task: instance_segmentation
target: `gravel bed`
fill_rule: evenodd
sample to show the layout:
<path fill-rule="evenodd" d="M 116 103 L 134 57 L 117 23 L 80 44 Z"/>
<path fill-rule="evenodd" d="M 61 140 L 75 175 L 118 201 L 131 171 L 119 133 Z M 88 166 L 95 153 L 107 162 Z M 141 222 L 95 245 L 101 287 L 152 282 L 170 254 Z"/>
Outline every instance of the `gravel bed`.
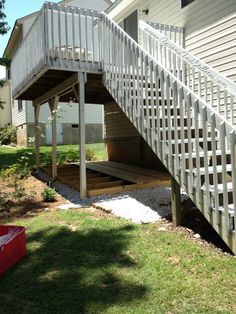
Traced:
<path fill-rule="evenodd" d="M 117 194 L 108 194 L 93 196 L 81 201 L 79 192 L 59 182 L 55 182 L 52 184 L 56 191 L 69 201 L 71 203 L 60 206 L 60 209 L 76 208 L 84 206 L 94 206 L 110 212 L 116 216 L 129 219 L 136 223 L 143 223 L 154 222 L 171 215 L 171 189 L 168 187 L 160 187 L 127 191 Z M 50 177 L 41 172 L 37 172 L 37 177 L 44 181 L 50 181 Z M 182 192 L 181 199 L 182 202 L 187 199 L 187 195 Z"/>

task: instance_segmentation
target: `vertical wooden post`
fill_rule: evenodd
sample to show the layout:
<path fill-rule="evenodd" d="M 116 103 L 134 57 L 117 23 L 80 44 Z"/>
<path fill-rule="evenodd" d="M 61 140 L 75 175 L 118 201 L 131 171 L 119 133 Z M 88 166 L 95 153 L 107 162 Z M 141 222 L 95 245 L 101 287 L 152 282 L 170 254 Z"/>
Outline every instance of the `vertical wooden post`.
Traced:
<path fill-rule="evenodd" d="M 34 118 L 35 122 L 34 126 L 35 132 L 35 157 L 36 167 L 36 171 L 39 171 L 40 163 L 40 157 L 39 153 L 40 143 L 40 133 L 39 118 L 40 108 L 40 104 L 35 104 L 34 102 Z"/>
<path fill-rule="evenodd" d="M 181 204 L 181 199 L 180 186 L 176 180 L 175 181 L 174 177 L 171 177 L 171 188 L 172 192 L 171 196 L 172 210 L 172 220 L 174 227 L 176 227 L 181 224 L 182 219 Z"/>
<path fill-rule="evenodd" d="M 79 129 L 80 149 L 80 198 L 83 199 L 87 197 L 87 191 L 86 172 L 86 158 L 85 137 L 85 87 L 86 77 L 85 73 L 80 72 L 79 75 Z"/>
<path fill-rule="evenodd" d="M 49 101 L 49 105 L 51 113 L 52 129 L 52 179 L 55 180 L 57 176 L 57 130 L 56 126 L 57 110 L 59 98 L 58 96 L 51 98 Z"/>
<path fill-rule="evenodd" d="M 85 89 L 86 77 L 86 73 L 80 72 L 78 74 L 79 87 L 78 92 L 75 87 L 73 87 L 75 95 L 79 104 L 79 131 L 80 153 L 80 198 L 83 199 L 87 197 L 87 192 L 86 171 L 86 159 L 85 138 Z"/>

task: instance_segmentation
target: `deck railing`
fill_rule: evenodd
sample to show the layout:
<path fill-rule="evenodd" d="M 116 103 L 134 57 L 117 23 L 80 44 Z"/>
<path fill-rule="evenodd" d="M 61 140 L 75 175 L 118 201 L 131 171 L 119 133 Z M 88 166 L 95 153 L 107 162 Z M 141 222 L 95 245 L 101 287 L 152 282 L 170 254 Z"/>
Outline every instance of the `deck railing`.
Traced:
<path fill-rule="evenodd" d="M 161 64 L 185 84 L 195 93 L 214 109 L 218 111 L 222 115 L 232 124 L 236 125 L 236 84 L 222 75 L 214 69 L 197 58 L 171 39 L 167 37 L 161 29 L 148 24 L 141 20 L 139 24 L 143 34 L 144 45 L 149 53 Z"/>
<path fill-rule="evenodd" d="M 102 32 L 102 50 L 103 70 L 105 74 L 104 84 L 121 108 L 149 145 L 173 176 L 219 233 L 228 244 L 230 243 L 228 236 L 235 227 L 231 220 L 231 215 L 236 216 L 236 190 L 233 188 L 232 200 L 228 196 L 228 189 L 236 184 L 236 166 L 235 162 L 236 152 L 236 129 L 201 98 L 149 54 L 115 23 L 104 12 L 100 21 Z M 209 168 L 209 153 L 213 157 Z M 229 173 L 233 175 L 229 182 Z M 218 155 L 220 150 L 220 165 Z"/>
<path fill-rule="evenodd" d="M 98 26 L 96 22 L 100 15 L 99 12 L 87 9 L 83 9 L 76 7 L 59 5 L 52 3 L 45 3 L 45 10 L 47 24 L 45 24 L 46 30 L 46 43 L 48 63 L 52 66 L 56 66 L 60 68 L 70 69 L 74 69 L 79 66 L 80 69 L 91 70 L 96 66 L 99 67 L 100 57 L 100 44 Z"/>
<path fill-rule="evenodd" d="M 100 71 L 100 51 L 101 51 L 98 27 L 96 21 L 99 17 L 100 13 L 96 11 L 46 2 L 44 5 L 13 58 L 11 65 L 12 89 L 14 97 L 18 92 L 22 92 L 22 88 L 26 87 L 28 83 L 37 78 L 42 72 L 48 68 L 76 71 L 81 70 L 95 72 Z"/>
<path fill-rule="evenodd" d="M 35 77 L 46 64 L 46 60 L 44 28 L 44 8 L 42 8 L 35 20 L 33 24 L 14 56 L 11 62 L 11 67 L 12 89 L 13 97 L 24 88 L 27 83 Z"/>

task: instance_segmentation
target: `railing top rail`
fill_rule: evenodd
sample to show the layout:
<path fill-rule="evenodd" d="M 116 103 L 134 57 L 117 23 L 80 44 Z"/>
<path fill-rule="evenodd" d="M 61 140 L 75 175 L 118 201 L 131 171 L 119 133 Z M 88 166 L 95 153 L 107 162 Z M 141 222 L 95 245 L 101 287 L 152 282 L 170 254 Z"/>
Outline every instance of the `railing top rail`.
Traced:
<path fill-rule="evenodd" d="M 49 8 L 54 10 L 63 11 L 60 9 L 67 10 L 68 8 L 73 9 L 75 9 L 80 10 L 85 13 L 85 12 L 90 14 L 92 13 L 98 16 L 99 16 L 100 12 L 101 11 L 97 10 L 85 8 L 69 5 L 64 4 L 60 4 L 51 2 L 45 2 L 43 6 L 47 8 Z"/>
<path fill-rule="evenodd" d="M 160 23 L 152 22 L 146 22 L 147 24 L 152 26 L 153 27 L 158 26 L 159 28 L 159 26 L 163 28 L 166 28 L 171 30 L 173 29 L 183 32 L 184 28 L 182 27 L 172 25 Z"/>
<path fill-rule="evenodd" d="M 171 78 L 174 83 L 175 81 L 178 87 L 179 88 L 183 88 L 183 91 L 188 94 L 193 95 L 195 99 L 199 104 L 201 108 L 206 107 L 209 115 L 214 114 L 215 118 L 216 125 L 218 126 L 218 129 L 220 129 L 220 125 L 224 122 L 226 130 L 226 135 L 229 137 L 232 132 L 235 133 L 235 127 L 229 122 L 221 115 L 215 110 L 209 106 L 195 93 L 169 71 L 165 68 L 155 59 L 141 46 L 132 38 L 116 23 L 105 13 L 101 11 L 101 16 L 108 20 L 111 25 L 122 34 L 123 37 L 127 39 L 130 43 L 131 44 L 139 50 L 139 54 L 143 54 L 143 56 L 148 58 L 152 63 L 153 64 L 153 68 L 158 67 Z"/>
<path fill-rule="evenodd" d="M 144 31 L 153 37 L 179 57 L 181 58 L 189 64 L 195 67 L 202 73 L 208 77 L 212 80 L 217 84 L 221 86 L 232 95 L 236 96 L 236 84 L 228 79 L 217 71 L 209 66 L 199 59 L 194 56 L 189 52 L 185 49 L 179 46 L 170 39 L 160 32 L 144 21 L 140 19 L 139 23 L 139 27 Z"/>

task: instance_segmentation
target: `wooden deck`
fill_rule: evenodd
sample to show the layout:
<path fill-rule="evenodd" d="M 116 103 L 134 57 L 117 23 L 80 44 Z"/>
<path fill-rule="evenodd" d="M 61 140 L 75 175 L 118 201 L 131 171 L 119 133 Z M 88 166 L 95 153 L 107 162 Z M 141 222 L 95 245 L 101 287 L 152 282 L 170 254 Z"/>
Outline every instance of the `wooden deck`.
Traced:
<path fill-rule="evenodd" d="M 166 173 L 151 169 L 143 168 L 126 164 L 108 161 L 103 161 L 101 162 L 90 162 L 86 163 L 87 189 L 87 195 L 90 196 L 111 193 L 118 193 L 123 191 L 144 188 L 149 188 L 159 186 L 170 186 L 170 176 Z M 80 170 L 79 163 L 72 163 L 74 164 L 60 165 L 58 167 L 58 173 L 57 180 L 62 183 L 67 185 L 79 191 L 79 180 Z M 51 175 L 51 166 L 46 166 L 41 168 L 46 174 Z"/>

